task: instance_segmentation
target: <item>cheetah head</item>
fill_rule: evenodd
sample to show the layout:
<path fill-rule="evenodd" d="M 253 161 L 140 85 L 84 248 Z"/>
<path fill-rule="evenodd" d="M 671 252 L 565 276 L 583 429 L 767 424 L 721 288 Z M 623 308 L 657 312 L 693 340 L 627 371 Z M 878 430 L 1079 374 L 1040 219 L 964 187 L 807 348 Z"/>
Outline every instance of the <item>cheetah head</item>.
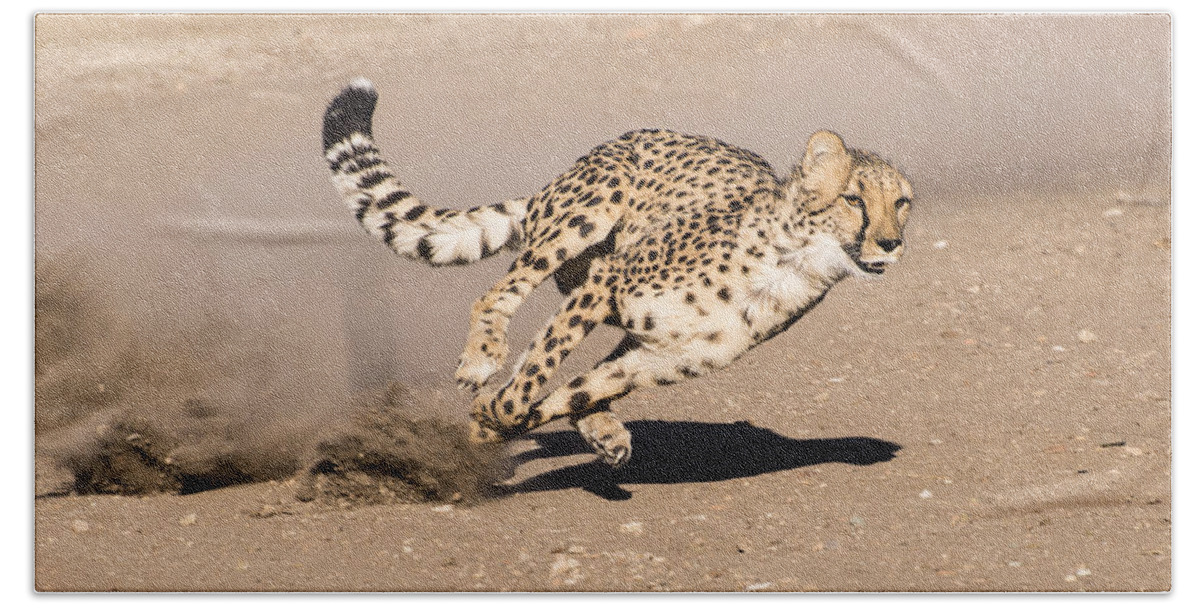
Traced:
<path fill-rule="evenodd" d="M 810 138 L 804 157 L 793 177 L 803 208 L 816 224 L 831 232 L 842 248 L 861 271 L 880 275 L 889 264 L 898 261 L 904 251 L 903 230 L 912 205 L 913 191 L 909 181 L 896 169 L 872 153 L 846 148 L 840 136 L 828 131 L 819 131 Z"/>

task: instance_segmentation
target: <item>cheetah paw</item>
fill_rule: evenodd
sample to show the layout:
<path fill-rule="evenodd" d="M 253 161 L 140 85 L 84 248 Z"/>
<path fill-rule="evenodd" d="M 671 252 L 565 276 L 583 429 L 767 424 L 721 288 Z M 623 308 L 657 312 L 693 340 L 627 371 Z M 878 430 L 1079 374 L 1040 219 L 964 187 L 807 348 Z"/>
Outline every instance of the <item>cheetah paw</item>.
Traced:
<path fill-rule="evenodd" d="M 459 388 L 467 389 L 477 393 L 499 370 L 502 362 L 499 358 L 488 355 L 477 349 L 469 349 L 461 355 L 455 375 Z"/>
<path fill-rule="evenodd" d="M 583 438 L 604 461 L 614 468 L 618 468 L 628 463 L 632 453 L 632 440 L 631 435 L 621 422 L 609 411 L 601 411 L 575 421 L 575 426 Z"/>
<path fill-rule="evenodd" d="M 473 443 L 479 444 L 492 443 L 499 443 L 504 441 L 504 437 L 498 432 L 490 428 L 481 425 L 478 421 L 473 419 L 470 423 L 469 428 L 469 440 Z"/>

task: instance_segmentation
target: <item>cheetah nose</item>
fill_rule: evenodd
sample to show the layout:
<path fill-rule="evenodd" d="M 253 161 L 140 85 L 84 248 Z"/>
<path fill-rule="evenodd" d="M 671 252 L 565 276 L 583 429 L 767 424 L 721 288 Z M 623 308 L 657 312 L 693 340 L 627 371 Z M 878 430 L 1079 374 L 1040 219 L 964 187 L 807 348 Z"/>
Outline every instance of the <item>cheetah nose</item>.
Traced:
<path fill-rule="evenodd" d="M 902 244 L 902 239 L 880 239 L 875 242 L 884 252 L 889 253 L 893 251 Z"/>

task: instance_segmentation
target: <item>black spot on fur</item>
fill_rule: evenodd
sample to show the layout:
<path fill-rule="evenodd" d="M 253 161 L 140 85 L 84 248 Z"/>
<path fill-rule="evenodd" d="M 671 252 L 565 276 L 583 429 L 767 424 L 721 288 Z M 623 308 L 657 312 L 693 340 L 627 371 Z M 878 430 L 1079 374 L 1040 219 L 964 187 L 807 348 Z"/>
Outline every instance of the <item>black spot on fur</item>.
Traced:
<path fill-rule="evenodd" d="M 413 221 L 423 215 L 428 208 L 424 205 L 416 205 L 409 210 L 402 218 L 406 221 Z"/>
<path fill-rule="evenodd" d="M 366 190 L 384 181 L 392 176 L 391 173 L 384 171 L 372 171 L 361 176 L 357 184 L 358 189 Z"/>
<path fill-rule="evenodd" d="M 377 208 L 381 209 L 381 210 L 390 208 L 400 201 L 413 196 L 410 192 L 402 190 L 396 190 L 381 198 L 376 204 Z M 405 219 L 408 219 L 406 215 Z"/>
<path fill-rule="evenodd" d="M 433 252 L 433 247 L 426 238 L 421 238 L 418 242 L 416 248 L 416 254 L 421 258 L 427 260 L 431 259 Z"/>
<path fill-rule="evenodd" d="M 580 411 L 586 409 L 591 402 L 591 398 L 589 393 L 585 391 L 578 391 L 580 392 L 573 393 L 569 399 L 568 404 L 571 411 Z"/>

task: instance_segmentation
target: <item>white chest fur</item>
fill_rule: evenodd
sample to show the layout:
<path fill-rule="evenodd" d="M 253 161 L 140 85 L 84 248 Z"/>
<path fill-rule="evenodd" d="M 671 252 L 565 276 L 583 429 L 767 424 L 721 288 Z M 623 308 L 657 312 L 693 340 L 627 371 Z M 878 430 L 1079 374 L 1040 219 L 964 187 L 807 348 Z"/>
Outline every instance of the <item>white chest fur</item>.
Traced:
<path fill-rule="evenodd" d="M 790 318 L 797 312 L 812 304 L 840 280 L 848 276 L 864 274 L 830 235 L 818 234 L 809 238 L 805 246 L 782 251 L 776 250 L 765 256 L 751 281 L 746 315 L 754 331 L 766 331 Z"/>

